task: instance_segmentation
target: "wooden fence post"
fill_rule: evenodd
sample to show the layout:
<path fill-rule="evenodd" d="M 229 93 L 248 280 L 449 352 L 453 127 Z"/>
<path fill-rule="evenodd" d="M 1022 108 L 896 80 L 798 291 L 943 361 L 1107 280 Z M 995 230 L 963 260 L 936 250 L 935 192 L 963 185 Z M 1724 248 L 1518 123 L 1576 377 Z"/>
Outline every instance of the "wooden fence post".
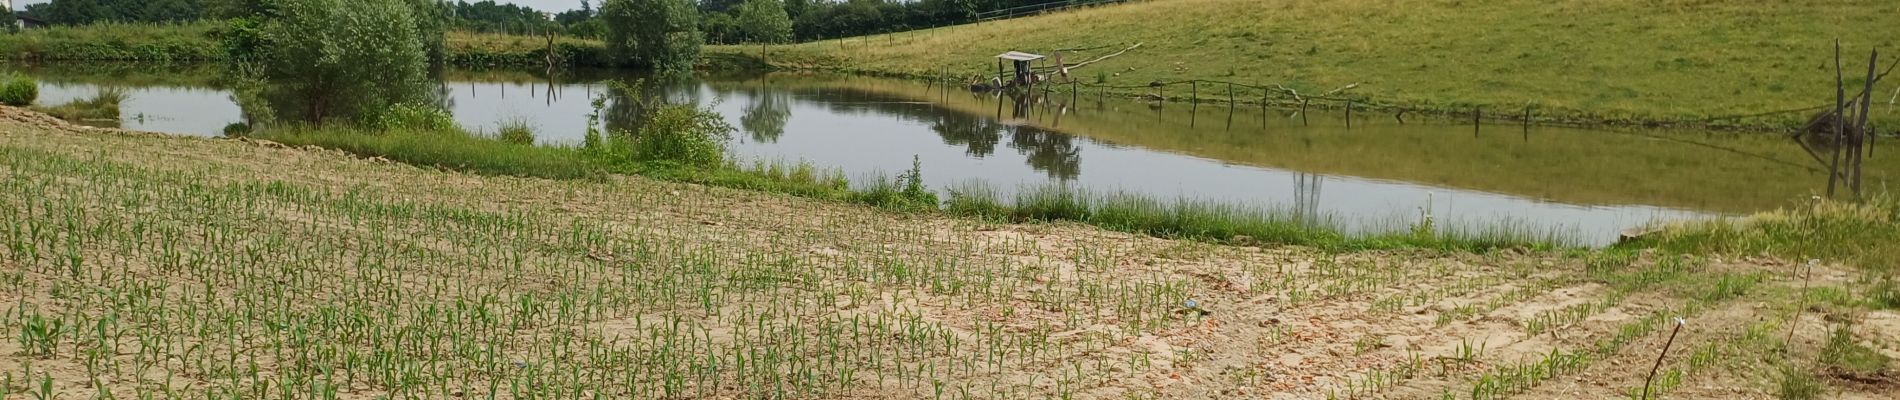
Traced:
<path fill-rule="evenodd" d="M 1196 105 L 1198 105 L 1198 80 L 1192 80 L 1191 83 L 1191 102 Z"/>
<path fill-rule="evenodd" d="M 1531 107 L 1528 103 L 1525 107 L 1523 117 L 1523 130 L 1527 135 L 1531 120 Z"/>
<path fill-rule="evenodd" d="M 1837 101 L 1833 116 L 1834 120 L 1833 155 L 1829 167 L 1829 178 L 1826 195 L 1830 198 L 1834 197 L 1839 176 L 1839 167 L 1842 150 L 1844 146 L 1846 120 L 1843 113 L 1845 108 L 1844 79 L 1840 59 L 1840 47 L 1839 42 L 1837 38 L 1835 49 L 1835 63 L 1837 74 Z"/>
<path fill-rule="evenodd" d="M 1352 125 L 1352 121 L 1353 101 L 1349 99 L 1346 102 L 1345 123 L 1347 129 L 1351 129 Z"/>
<path fill-rule="evenodd" d="M 1474 138 L 1478 137 L 1481 127 L 1482 109 L 1482 107 L 1474 108 L 1473 120 L 1474 126 Z"/>
<path fill-rule="evenodd" d="M 1308 125 L 1308 119 L 1307 112 L 1309 99 L 1301 99 L 1301 106 L 1300 113 L 1302 120 L 1302 125 L 1304 126 Z"/>

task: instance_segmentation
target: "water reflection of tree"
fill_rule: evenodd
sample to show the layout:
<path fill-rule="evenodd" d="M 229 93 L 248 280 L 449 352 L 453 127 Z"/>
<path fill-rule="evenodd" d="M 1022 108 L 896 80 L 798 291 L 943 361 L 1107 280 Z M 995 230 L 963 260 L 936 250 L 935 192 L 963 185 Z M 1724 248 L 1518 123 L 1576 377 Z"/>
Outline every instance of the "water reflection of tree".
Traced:
<path fill-rule="evenodd" d="M 740 121 L 741 126 L 756 142 L 773 143 L 783 135 L 785 126 L 791 113 L 790 108 L 791 99 L 789 93 L 783 91 L 760 88 L 750 94 L 751 102 L 745 109 Z"/>
<path fill-rule="evenodd" d="M 1044 172 L 1052 178 L 1068 181 L 1076 179 L 1080 172 L 1080 150 L 1072 136 L 1027 126 L 1018 126 L 1013 128 L 1010 146 L 1027 156 L 1027 162 L 1033 168 Z"/>
<path fill-rule="evenodd" d="M 978 158 L 992 156 L 1005 135 L 1009 135 L 1009 146 L 1027 157 L 1027 165 L 1055 179 L 1064 180 L 1075 180 L 1080 174 L 1080 149 L 1073 136 L 1032 126 L 1003 124 L 995 119 L 953 111 L 927 103 L 877 94 L 846 90 L 816 91 L 816 96 L 835 114 L 877 114 L 924 123 L 948 145 L 964 147 L 967 155 Z"/>
<path fill-rule="evenodd" d="M 944 117 L 930 123 L 933 131 L 939 135 L 946 144 L 965 147 L 967 155 L 978 158 L 982 158 L 994 153 L 996 145 L 1000 142 L 1005 126 L 986 119 L 978 118 L 954 117 Z"/>

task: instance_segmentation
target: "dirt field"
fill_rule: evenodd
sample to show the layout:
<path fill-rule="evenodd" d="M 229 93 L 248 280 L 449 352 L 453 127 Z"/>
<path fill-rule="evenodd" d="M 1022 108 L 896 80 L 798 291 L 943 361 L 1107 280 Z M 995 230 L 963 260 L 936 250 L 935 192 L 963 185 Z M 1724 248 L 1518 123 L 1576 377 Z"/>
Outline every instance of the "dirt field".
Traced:
<path fill-rule="evenodd" d="M 2 398 L 310 398 L 1536 398 L 1633 398 L 1682 317 L 1652 389 L 1652 397 L 1692 399 L 1775 398 L 1782 364 L 1812 367 L 1833 328 L 1852 321 L 1852 341 L 1889 357 L 1900 355 L 1900 313 L 1866 310 L 1850 299 L 1859 274 L 1824 262 L 1804 281 L 1797 263 L 1774 259 L 1633 251 L 1465 254 L 1402 251 L 1332 254 L 1301 248 L 1232 247 L 1143 237 L 1072 225 L 1002 225 L 628 177 L 596 182 L 480 177 L 252 141 L 178 138 L 72 127 L 8 107 L 0 114 L 0 232 L 6 232 L 0 279 Z M 1827 398 L 1890 399 L 1900 388 L 1893 366 L 1873 371 L 1820 370 Z"/>

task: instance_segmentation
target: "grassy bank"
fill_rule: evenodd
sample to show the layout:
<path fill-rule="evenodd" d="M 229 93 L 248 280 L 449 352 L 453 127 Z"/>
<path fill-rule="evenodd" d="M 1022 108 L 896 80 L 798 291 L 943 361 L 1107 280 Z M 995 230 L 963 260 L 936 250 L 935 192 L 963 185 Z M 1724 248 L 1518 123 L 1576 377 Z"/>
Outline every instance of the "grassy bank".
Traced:
<path fill-rule="evenodd" d="M 0 55 L 14 60 L 55 61 L 188 62 L 197 62 L 223 59 L 225 53 L 215 36 L 217 25 L 208 23 L 186 24 L 139 24 L 103 23 L 83 26 L 60 26 L 23 30 L 18 33 L 0 35 Z"/>
<path fill-rule="evenodd" d="M 1793 260 L 1819 259 L 1825 262 L 1853 265 L 1880 275 L 1900 275 L 1900 201 L 1890 195 L 1880 194 L 1860 202 L 1816 200 L 1798 206 L 1742 218 L 1677 224 L 1666 227 L 1654 236 L 1634 245 L 1644 247 L 1657 247 L 1680 252 L 1715 253 L 1746 255 L 1768 254 Z"/>
<path fill-rule="evenodd" d="M 0 56 L 24 61 L 95 61 L 168 63 L 218 61 L 227 56 L 219 40 L 222 24 L 211 22 L 184 24 L 126 24 L 110 23 L 79 26 L 64 26 L 24 30 L 17 34 L 0 35 Z M 544 66 L 550 50 L 545 37 L 457 32 L 447 33 L 445 46 L 447 63 L 464 67 L 519 66 Z M 551 51 L 568 66 L 597 67 L 609 65 L 600 41 L 558 37 Z"/>
<path fill-rule="evenodd" d="M 1780 367 L 1798 372 L 1820 397 L 1879 398 L 1895 388 L 1877 378 L 1891 374 L 1892 311 L 1841 308 L 1838 317 L 1799 310 L 1841 307 L 1831 302 L 1802 303 L 1804 293 L 1846 293 L 1838 280 L 1800 283 L 1765 263 L 1663 252 L 1489 253 L 1406 251 L 1331 253 L 1301 248 L 1234 247 L 1145 237 L 1074 225 L 997 225 L 934 214 L 881 212 L 837 203 L 629 176 L 603 180 L 539 179 L 474 175 L 374 162 L 331 153 L 234 141 L 107 133 L 48 124 L 0 107 L 0 259 L 7 266 L 0 280 L 0 333 L 12 350 L 0 354 L 0 392 L 47 398 L 211 397 L 216 398 L 534 397 L 677 398 L 1266 398 L 1568 398 L 1582 392 L 1622 398 L 1639 390 L 1662 347 L 1671 344 L 1650 390 L 1671 399 L 1774 398 Z M 1840 273 L 1824 264 L 1816 275 Z"/>
<path fill-rule="evenodd" d="M 1900 4 L 1881 1 L 1791 1 L 1770 3 L 1665 1 L 1552 2 L 1523 0 L 1447 3 L 1362 1 L 1303 2 L 1276 0 L 1182 0 L 1146 2 L 901 34 L 775 47 L 767 59 L 786 67 L 852 71 L 913 76 L 939 76 L 946 70 L 959 79 L 995 76 L 997 53 L 1014 49 L 1048 54 L 1067 48 L 1065 59 L 1072 64 L 1141 44 L 1140 48 L 1074 71 L 1083 83 L 1146 87 L 1150 82 L 1201 79 L 1286 87 L 1310 96 L 1357 84 L 1339 96 L 1384 106 L 1468 114 L 1480 106 L 1490 115 L 1515 117 L 1529 104 L 1541 120 L 1639 124 L 1704 120 L 1717 117 L 1813 107 L 1833 101 L 1832 40 L 1841 38 L 1849 77 L 1865 74 L 1868 49 L 1895 50 L 1900 42 L 1884 16 L 1900 13 Z M 1780 127 L 1800 122 L 1805 115 L 1790 114 L 1724 123 Z M 1884 127 L 1900 123 L 1900 113 L 1882 106 L 1874 119 Z M 1877 87 L 1882 103 L 1900 84 L 1890 80 Z M 1203 97 L 1225 98 L 1224 88 L 1201 87 Z M 757 48 L 717 47 L 719 53 L 758 53 Z M 1168 97 L 1188 97 L 1187 86 L 1167 88 Z M 1155 94 L 1151 89 L 1124 89 L 1123 94 Z M 1239 94 L 1240 99 L 1260 99 L 1260 91 Z"/>

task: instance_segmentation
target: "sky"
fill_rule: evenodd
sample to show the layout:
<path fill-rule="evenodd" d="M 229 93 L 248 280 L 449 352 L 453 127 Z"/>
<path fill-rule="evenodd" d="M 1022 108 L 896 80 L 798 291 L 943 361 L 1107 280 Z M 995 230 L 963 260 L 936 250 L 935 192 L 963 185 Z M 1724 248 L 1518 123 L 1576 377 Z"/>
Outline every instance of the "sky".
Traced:
<path fill-rule="evenodd" d="M 512 3 L 527 6 L 541 11 L 556 12 L 579 8 L 580 4 L 580 0 L 494 0 L 499 3 Z M 15 9 L 22 9 L 29 4 L 44 3 L 51 0 L 13 0 Z M 468 0 L 472 3 L 480 0 Z M 599 0 L 592 0 L 597 3 Z"/>

